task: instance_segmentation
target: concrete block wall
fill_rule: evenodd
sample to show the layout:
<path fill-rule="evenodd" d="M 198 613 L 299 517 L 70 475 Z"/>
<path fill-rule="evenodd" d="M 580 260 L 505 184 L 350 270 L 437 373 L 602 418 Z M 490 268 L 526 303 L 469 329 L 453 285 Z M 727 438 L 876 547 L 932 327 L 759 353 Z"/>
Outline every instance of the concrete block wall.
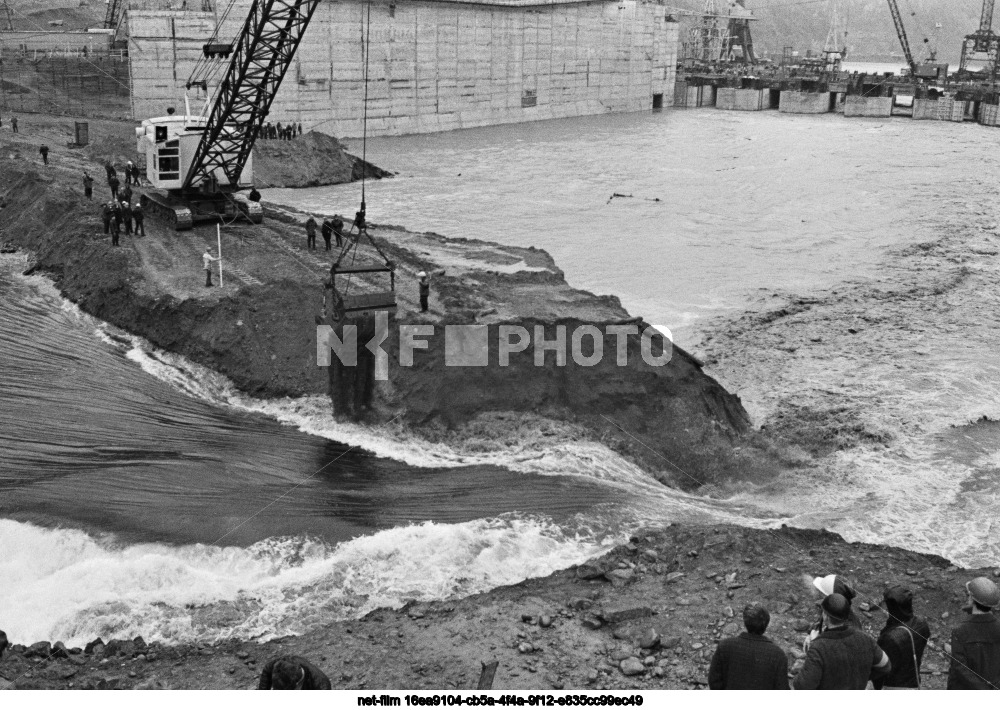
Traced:
<path fill-rule="evenodd" d="M 948 98 L 941 98 L 937 100 L 923 99 L 914 99 L 913 118 L 919 120 L 937 120 L 963 122 L 966 108 L 966 102 Z"/>
<path fill-rule="evenodd" d="M 855 95 L 849 95 L 846 99 L 844 107 L 844 113 L 845 117 L 890 117 L 892 113 L 893 97 L 866 97 Z"/>
<path fill-rule="evenodd" d="M 716 108 L 723 110 L 750 111 L 759 111 L 768 108 L 769 104 L 768 90 L 725 88 L 718 88 L 716 95 Z"/>
<path fill-rule="evenodd" d="M 651 109 L 654 94 L 663 94 L 668 105 L 674 92 L 679 24 L 666 21 L 666 8 L 652 0 L 583 0 L 519 6 L 512 1 L 457 3 L 423 0 L 401 3 L 377 0 L 371 3 L 368 98 L 368 135 L 393 135 L 571 116 Z M 319 5 L 268 116 L 272 122 L 295 122 L 342 138 L 362 135 L 365 102 L 364 43 L 368 3 L 355 0 L 330 0 Z M 212 13 L 129 10 L 135 119 L 163 114 L 168 104 L 183 110 L 184 85 L 214 25 Z M 238 0 L 218 36 L 233 38 L 245 20 L 251 0 Z"/>
<path fill-rule="evenodd" d="M 818 114 L 830 112 L 831 94 L 827 92 L 812 93 L 808 92 L 787 90 L 780 93 L 779 112 L 798 114 Z"/>
<path fill-rule="evenodd" d="M 994 127 L 1000 126 L 1000 106 L 982 103 L 980 109 L 978 122 L 983 125 Z"/>

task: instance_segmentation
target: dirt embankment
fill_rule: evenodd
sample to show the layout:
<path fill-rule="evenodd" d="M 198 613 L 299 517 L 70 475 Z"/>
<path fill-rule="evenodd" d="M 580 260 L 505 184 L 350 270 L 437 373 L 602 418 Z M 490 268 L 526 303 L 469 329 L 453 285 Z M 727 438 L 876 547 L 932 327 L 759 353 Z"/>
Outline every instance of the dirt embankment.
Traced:
<path fill-rule="evenodd" d="M 254 688 L 261 666 L 273 656 L 291 653 L 307 656 L 327 673 L 336 689 L 475 689 L 482 662 L 499 661 L 493 689 L 679 689 L 704 687 L 717 640 L 742 632 L 741 610 L 750 600 L 763 602 L 772 614 L 768 635 L 787 654 L 792 674 L 801 666 L 801 637 L 817 614 L 813 593 L 802 575 L 843 574 L 860 590 L 854 605 L 867 631 L 876 636 L 886 619 L 876 606 L 885 584 L 903 584 L 914 591 L 915 611 L 929 620 L 933 636 L 922 665 L 924 688 L 944 688 L 949 663 L 943 649 L 953 627 L 961 622 L 965 581 L 982 574 L 1000 576 L 1000 570 L 958 570 L 942 558 L 892 548 L 848 543 L 828 532 L 784 529 L 769 532 L 736 527 L 675 526 L 643 532 L 601 558 L 555 574 L 459 600 L 412 604 L 398 610 L 378 609 L 360 620 L 333 623 L 318 631 L 265 643 L 227 641 L 212 645 L 167 647 L 127 641 L 53 653 L 49 640 L 27 649 L 28 639 L 11 639 L 17 646 L 0 663 L 0 678 L 17 688 Z M 203 619 L 224 634 L 227 615 Z"/>
<path fill-rule="evenodd" d="M 398 363 L 398 324 L 438 325 L 427 351 L 416 351 L 413 367 L 390 367 L 390 381 L 378 384 L 374 406 L 365 416 L 374 423 L 397 419 L 429 439 L 446 439 L 461 447 L 471 436 L 478 446 L 502 446 L 511 438 L 511 416 L 530 416 L 556 424 L 561 437 L 601 441 L 632 458 L 666 482 L 688 488 L 723 478 L 753 478 L 775 469 L 775 456 L 764 446 L 735 449 L 732 441 L 746 434 L 750 423 L 739 401 L 702 372 L 699 364 L 679 347 L 664 368 L 643 365 L 639 334 L 628 335 L 629 366 L 616 366 L 617 336 L 602 337 L 605 356 L 597 367 L 579 367 L 568 357 L 566 366 L 534 365 L 534 348 L 512 355 L 509 367 L 497 367 L 496 336 L 501 324 L 543 328 L 550 339 L 583 323 L 607 332 L 608 326 L 628 324 L 640 331 L 647 325 L 629 315 L 616 300 L 569 288 L 560 270 L 546 253 L 373 225 L 371 232 L 396 266 L 397 319 L 386 347 L 392 363 Z M 52 275 L 64 295 L 89 313 L 229 377 L 242 390 L 262 398 L 329 393 L 328 370 L 317 366 L 316 317 L 322 308 L 323 282 L 335 252 L 305 250 L 304 215 L 272 208 L 264 225 L 230 225 L 224 230 L 225 288 L 205 289 L 200 253 L 216 244 L 213 226 L 178 234 L 147 218 L 147 237 L 126 238 L 117 250 L 103 233 L 95 204 L 83 199 L 78 181 L 84 169 L 101 174 L 85 152 L 61 150 L 51 154 L 48 168 L 32 159 L 38 132 L 12 140 L 0 158 L 3 181 L 3 222 L 0 237 L 32 252 L 37 268 Z M 489 367 L 446 367 L 444 325 L 486 324 L 492 337 Z M 434 279 L 429 314 L 419 313 L 417 272 L 445 272 Z M 356 278 L 352 289 L 386 288 L 384 275 Z M 376 252 L 365 246 L 358 258 L 373 260 Z"/>
<path fill-rule="evenodd" d="M 335 138 L 319 132 L 308 132 L 290 141 L 278 140 L 258 140 L 254 147 L 253 162 L 255 181 L 258 187 L 300 188 L 333 185 L 359 180 L 364 176 L 368 179 L 379 179 L 393 176 L 391 173 L 346 152 L 345 147 Z"/>

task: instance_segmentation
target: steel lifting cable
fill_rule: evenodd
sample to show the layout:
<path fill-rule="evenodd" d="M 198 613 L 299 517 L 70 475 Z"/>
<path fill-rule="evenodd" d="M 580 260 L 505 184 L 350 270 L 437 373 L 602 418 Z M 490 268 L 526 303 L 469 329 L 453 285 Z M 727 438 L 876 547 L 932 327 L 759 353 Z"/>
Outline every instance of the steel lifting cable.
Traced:
<path fill-rule="evenodd" d="M 214 73 L 213 68 L 219 63 L 215 62 L 210 62 L 210 58 L 204 56 L 199 58 L 188 80 L 189 85 L 201 80 L 209 81 Z M 228 5 L 221 18 L 217 22 L 214 30 L 209 40 L 209 43 L 215 43 L 218 38 L 220 30 L 235 6 L 236 0 L 230 0 Z"/>

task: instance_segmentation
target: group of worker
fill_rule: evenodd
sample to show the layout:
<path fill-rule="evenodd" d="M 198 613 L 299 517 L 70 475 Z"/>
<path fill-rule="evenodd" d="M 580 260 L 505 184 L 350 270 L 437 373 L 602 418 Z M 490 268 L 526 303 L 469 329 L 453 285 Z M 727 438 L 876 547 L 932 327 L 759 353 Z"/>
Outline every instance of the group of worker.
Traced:
<path fill-rule="evenodd" d="M 320 227 L 320 230 L 325 243 L 325 251 L 331 251 L 331 243 L 334 238 L 338 248 L 342 247 L 343 241 L 345 236 L 343 231 L 344 223 L 343 219 L 339 215 L 335 215 L 331 218 L 324 218 Z M 307 239 L 307 249 L 312 250 L 316 250 L 316 242 L 317 220 L 310 214 L 305 224 Z"/>
<path fill-rule="evenodd" d="M 805 657 L 801 668 L 789 684 L 787 658 L 784 651 L 764 635 L 770 620 L 769 612 L 760 604 L 748 604 L 742 613 L 746 633 L 720 642 L 710 664 L 708 683 L 710 689 L 723 690 L 779 689 L 864 690 L 870 685 L 876 689 L 917 689 L 921 687 L 921 663 L 932 632 L 927 621 L 913 613 L 913 591 L 901 586 L 886 588 L 880 608 L 889 617 L 877 640 L 865 633 L 851 604 L 857 593 L 838 575 L 813 578 L 812 586 L 822 596 L 818 603 L 820 618 L 809 630 L 804 642 Z M 1000 606 L 1000 588 L 989 578 L 979 577 L 965 584 L 967 600 L 962 609 L 970 615 L 951 632 L 947 689 L 1000 689 L 1000 619 L 994 613 Z"/>
<path fill-rule="evenodd" d="M 111 234 L 112 246 L 118 246 L 121 233 L 124 231 L 125 235 L 145 236 L 144 221 L 144 213 L 141 205 L 138 201 L 132 204 L 125 200 L 112 199 L 102 206 L 101 211 L 102 220 L 104 225 L 104 234 Z"/>
<path fill-rule="evenodd" d="M 275 125 L 268 122 L 261 127 L 259 139 L 282 140 L 292 140 L 297 136 L 301 136 L 303 132 L 301 123 L 292 123 L 284 126 L 279 122 Z"/>

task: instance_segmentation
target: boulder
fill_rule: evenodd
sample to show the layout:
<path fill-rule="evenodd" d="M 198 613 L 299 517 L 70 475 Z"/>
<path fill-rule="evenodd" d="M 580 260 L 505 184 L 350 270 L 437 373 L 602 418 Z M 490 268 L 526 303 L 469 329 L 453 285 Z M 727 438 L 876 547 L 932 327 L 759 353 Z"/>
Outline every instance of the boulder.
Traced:
<path fill-rule="evenodd" d="M 47 641 L 41 641 L 31 645 L 24 653 L 24 657 L 33 657 L 46 658 L 50 656 L 52 651 L 51 644 Z"/>
<path fill-rule="evenodd" d="M 69 650 L 66 647 L 63 642 L 57 641 L 52 648 L 52 656 L 58 658 L 68 658 L 70 654 Z"/>
<path fill-rule="evenodd" d="M 643 649 L 651 649 L 659 645 L 660 639 L 660 635 L 657 629 L 651 627 L 644 632 L 640 637 L 638 641 L 639 647 Z"/>
<path fill-rule="evenodd" d="M 132 641 L 125 640 L 111 639 L 106 645 L 104 652 L 105 657 L 124 656 L 133 656 L 134 647 Z"/>
<path fill-rule="evenodd" d="M 593 616 L 588 616 L 582 622 L 584 627 L 591 630 L 596 630 L 600 629 L 603 624 L 601 620 Z"/>
<path fill-rule="evenodd" d="M 99 636 L 98 638 L 86 644 L 84 649 L 84 653 L 90 654 L 96 646 L 103 646 L 105 645 L 102 639 Z"/>
<path fill-rule="evenodd" d="M 617 584 L 624 584 L 631 581 L 634 577 L 636 573 L 632 570 L 627 568 L 619 568 L 606 573 L 605 576 L 610 582 Z"/>
<path fill-rule="evenodd" d="M 569 608 L 576 610 L 586 610 L 591 608 L 593 603 L 590 599 L 582 598 L 576 598 L 571 600 L 568 604 Z"/>
<path fill-rule="evenodd" d="M 633 676 L 641 674 L 645 672 L 646 668 L 642 662 L 638 658 L 630 657 L 621 661 L 619 667 L 623 675 L 629 676 Z"/>
<path fill-rule="evenodd" d="M 576 570 L 576 576 L 581 579 L 588 580 L 598 579 L 604 576 L 604 568 L 599 564 L 591 562 L 587 562 L 578 566 Z"/>

